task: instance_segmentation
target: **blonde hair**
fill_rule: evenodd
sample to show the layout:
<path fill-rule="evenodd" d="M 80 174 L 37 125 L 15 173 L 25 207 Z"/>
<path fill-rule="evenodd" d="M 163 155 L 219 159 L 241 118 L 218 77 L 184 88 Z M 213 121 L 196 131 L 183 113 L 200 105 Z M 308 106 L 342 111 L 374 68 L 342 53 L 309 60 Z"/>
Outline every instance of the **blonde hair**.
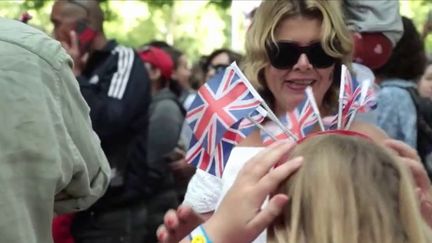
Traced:
<path fill-rule="evenodd" d="M 383 148 L 376 144 L 363 138 L 338 135 L 321 135 L 307 139 L 295 149 L 293 156 L 302 155 L 305 162 L 297 174 L 285 182 L 281 184 L 280 191 L 286 193 L 290 196 L 290 203 L 284 208 L 282 216 L 269 229 L 269 243 L 358 243 L 362 242 L 375 243 L 423 243 L 432 242 L 431 232 L 421 217 L 413 189 L 414 185 L 406 168 L 401 162 Z"/>
<path fill-rule="evenodd" d="M 322 36 L 321 43 L 326 53 L 340 60 L 341 63 L 348 64 L 351 62 L 351 55 L 353 46 L 350 34 L 344 22 L 340 1 L 316 0 L 273 0 L 269 1 L 264 1 L 258 8 L 255 14 L 253 22 L 248 32 L 245 45 L 246 49 L 245 59 L 242 66 L 246 76 L 257 89 L 269 93 L 262 73 L 263 69 L 270 64 L 265 47 L 275 41 L 275 33 L 280 23 L 288 18 L 296 16 L 303 16 L 309 18 L 318 19 L 322 21 Z M 338 89 L 338 85 L 332 85 L 332 89 Z"/>

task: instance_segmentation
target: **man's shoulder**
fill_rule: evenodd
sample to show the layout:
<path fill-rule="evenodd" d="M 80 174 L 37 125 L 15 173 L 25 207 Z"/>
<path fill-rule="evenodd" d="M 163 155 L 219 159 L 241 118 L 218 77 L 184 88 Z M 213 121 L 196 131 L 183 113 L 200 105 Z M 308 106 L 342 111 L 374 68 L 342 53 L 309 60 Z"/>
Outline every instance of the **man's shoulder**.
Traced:
<path fill-rule="evenodd" d="M 111 51 L 112 54 L 121 52 L 119 51 L 126 52 L 130 52 L 136 54 L 136 52 L 134 48 L 118 43 L 116 40 L 112 39 L 110 40 L 109 40 L 105 49 Z"/>
<path fill-rule="evenodd" d="M 54 40 L 45 33 L 31 26 L 25 24 L 18 21 L 4 18 L 0 18 L 0 42 L 7 43 L 9 47 L 14 46 L 14 50 L 0 50 L 2 53 L 8 51 L 14 51 L 19 52 L 24 50 L 29 52 L 42 59 L 56 69 L 60 67 L 62 61 L 68 57 L 58 41 Z"/>

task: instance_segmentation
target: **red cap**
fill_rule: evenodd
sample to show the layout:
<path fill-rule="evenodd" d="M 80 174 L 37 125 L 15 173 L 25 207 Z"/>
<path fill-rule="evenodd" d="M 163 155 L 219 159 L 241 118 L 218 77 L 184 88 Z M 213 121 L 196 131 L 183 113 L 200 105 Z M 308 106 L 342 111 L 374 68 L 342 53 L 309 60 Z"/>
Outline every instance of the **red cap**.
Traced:
<path fill-rule="evenodd" d="M 138 52 L 139 55 L 142 61 L 145 62 L 149 63 L 154 67 L 160 70 L 161 71 L 161 75 L 166 79 L 170 79 L 173 70 L 174 64 L 172 60 L 171 56 L 161 49 L 159 48 L 153 47 L 149 47 L 145 49 Z"/>

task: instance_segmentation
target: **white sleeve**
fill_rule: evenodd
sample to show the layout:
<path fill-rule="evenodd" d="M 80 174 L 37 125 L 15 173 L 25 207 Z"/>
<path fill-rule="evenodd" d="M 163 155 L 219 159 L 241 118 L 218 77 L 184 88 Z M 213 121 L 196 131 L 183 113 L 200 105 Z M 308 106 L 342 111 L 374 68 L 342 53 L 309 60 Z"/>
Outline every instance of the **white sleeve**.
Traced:
<path fill-rule="evenodd" d="M 218 177 L 212 175 L 202 170 L 197 169 L 195 174 L 191 179 L 188 185 L 183 204 L 189 205 L 198 213 L 205 213 L 214 211 L 221 195 L 222 191 L 222 179 Z"/>

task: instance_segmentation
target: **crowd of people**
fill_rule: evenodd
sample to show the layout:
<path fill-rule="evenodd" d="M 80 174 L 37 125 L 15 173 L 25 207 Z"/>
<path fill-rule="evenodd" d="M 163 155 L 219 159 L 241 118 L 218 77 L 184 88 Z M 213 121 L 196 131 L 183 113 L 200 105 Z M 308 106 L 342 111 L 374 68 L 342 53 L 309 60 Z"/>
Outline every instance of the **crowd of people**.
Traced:
<path fill-rule="evenodd" d="M 1 200 L 3 220 L 0 226 L 0 242 L 108 243 L 241 242 L 314 243 L 373 242 L 427 243 L 432 241 L 432 68 L 424 47 L 424 40 L 432 29 L 432 23 L 427 22 L 420 33 L 410 19 L 399 15 L 399 1 L 354 1 L 296 0 L 264 1 L 254 12 L 247 33 L 244 55 L 223 47 L 201 57 L 193 66 L 184 51 L 163 41 L 153 39 L 136 49 L 119 44 L 104 34 L 104 14 L 97 0 L 56 0 L 53 5 L 50 17 L 54 27 L 52 37 L 18 21 L 0 18 L 0 108 L 2 112 L 0 178 L 4 186 Z M 185 157 L 190 138 L 194 135 L 185 118 L 202 85 L 234 62 L 238 63 L 247 78 L 278 117 L 295 109 L 304 98 L 305 87 L 311 87 L 322 117 L 337 113 L 341 65 L 345 65 L 356 78 L 353 61 L 373 73 L 377 94 L 377 108 L 356 117 L 349 128 L 322 132 L 317 124 L 309 135 L 297 142 L 278 141 L 265 147 L 259 128 L 242 140 L 232 151 L 222 177 L 217 177 L 186 163 Z"/>

